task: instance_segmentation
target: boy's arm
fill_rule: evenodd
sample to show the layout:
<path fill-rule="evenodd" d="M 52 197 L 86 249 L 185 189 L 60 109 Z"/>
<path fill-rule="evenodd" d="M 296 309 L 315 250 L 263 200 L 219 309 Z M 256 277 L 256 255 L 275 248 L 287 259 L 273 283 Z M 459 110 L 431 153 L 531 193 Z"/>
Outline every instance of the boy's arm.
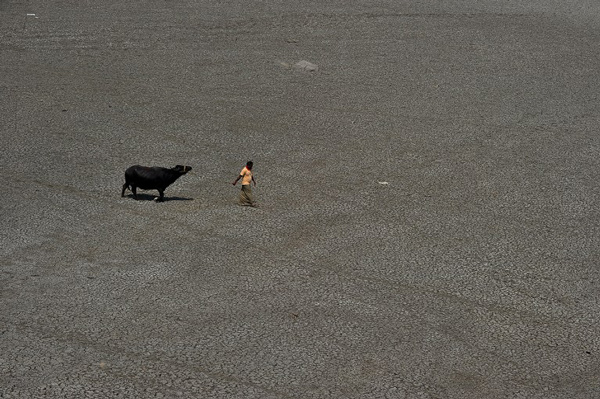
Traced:
<path fill-rule="evenodd" d="M 242 179 L 242 175 L 238 175 L 234 182 L 232 183 L 235 187 L 236 183 L 240 180 L 241 177 Z"/>

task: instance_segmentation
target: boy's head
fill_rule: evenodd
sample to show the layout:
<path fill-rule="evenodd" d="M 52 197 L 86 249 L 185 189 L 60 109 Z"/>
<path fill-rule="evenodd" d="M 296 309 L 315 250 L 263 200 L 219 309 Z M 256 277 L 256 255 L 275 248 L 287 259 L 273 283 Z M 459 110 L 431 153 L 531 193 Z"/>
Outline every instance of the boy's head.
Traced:
<path fill-rule="evenodd" d="M 253 166 L 253 162 L 252 161 L 248 161 L 246 164 L 247 169 L 251 170 Z"/>

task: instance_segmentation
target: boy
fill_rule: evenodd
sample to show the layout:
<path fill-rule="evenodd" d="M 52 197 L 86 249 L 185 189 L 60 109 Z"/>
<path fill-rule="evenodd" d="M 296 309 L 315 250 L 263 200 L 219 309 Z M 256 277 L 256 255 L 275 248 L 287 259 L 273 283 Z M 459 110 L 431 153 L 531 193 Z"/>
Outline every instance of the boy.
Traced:
<path fill-rule="evenodd" d="M 234 187 L 238 181 L 242 178 L 242 188 L 240 192 L 239 204 L 243 206 L 251 206 L 255 207 L 256 205 L 253 198 L 251 186 L 252 181 L 256 187 L 256 182 L 252 173 L 253 161 L 248 161 L 245 167 L 241 171 L 239 175 L 233 183 Z"/>

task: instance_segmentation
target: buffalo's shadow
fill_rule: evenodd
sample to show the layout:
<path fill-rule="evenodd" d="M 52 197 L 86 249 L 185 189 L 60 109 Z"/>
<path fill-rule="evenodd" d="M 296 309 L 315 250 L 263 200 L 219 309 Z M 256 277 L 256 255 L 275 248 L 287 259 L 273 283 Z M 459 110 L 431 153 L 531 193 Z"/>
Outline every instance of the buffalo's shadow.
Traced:
<path fill-rule="evenodd" d="M 159 198 L 158 197 L 157 195 L 138 193 L 137 196 L 137 200 L 140 201 L 154 201 Z M 190 201 L 194 200 L 194 198 L 190 198 L 173 196 L 164 196 L 163 198 L 163 202 L 174 201 Z M 129 194 L 124 197 L 127 198 L 134 199 L 133 194 Z"/>

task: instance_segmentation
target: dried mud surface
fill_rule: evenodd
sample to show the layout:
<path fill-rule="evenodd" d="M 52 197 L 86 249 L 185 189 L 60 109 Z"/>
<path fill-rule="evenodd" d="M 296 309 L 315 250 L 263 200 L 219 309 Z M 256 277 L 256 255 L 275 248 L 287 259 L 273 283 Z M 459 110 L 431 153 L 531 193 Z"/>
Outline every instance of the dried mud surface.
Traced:
<path fill-rule="evenodd" d="M 599 184 L 600 11 L 592 2 L 531 1 L 524 5 L 486 1 L 334 1 L 330 2 L 226 1 L 13 1 L 0 1 L 0 172 L 5 188 L 0 210 L 0 398 L 473 398 L 590 399 L 600 397 Z M 124 169 L 133 164 L 167 166 L 190 165 L 195 169 L 167 189 L 165 203 L 152 202 L 156 192 L 144 192 L 139 201 L 120 195 Z M 255 161 L 257 209 L 237 207 L 233 180 L 247 159 Z M 293 67 L 302 60 L 318 66 L 314 72 Z"/>

